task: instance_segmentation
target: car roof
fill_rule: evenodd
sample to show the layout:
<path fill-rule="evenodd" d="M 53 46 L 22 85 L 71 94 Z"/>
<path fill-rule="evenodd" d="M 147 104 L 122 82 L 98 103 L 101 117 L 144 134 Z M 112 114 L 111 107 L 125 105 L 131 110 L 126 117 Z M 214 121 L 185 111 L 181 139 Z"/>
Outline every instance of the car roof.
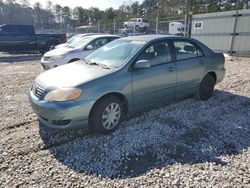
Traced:
<path fill-rule="evenodd" d="M 119 38 L 121 37 L 117 35 L 105 34 L 97 34 L 93 35 L 85 36 L 92 39 L 104 37 L 115 37 Z"/>
<path fill-rule="evenodd" d="M 143 41 L 147 42 L 158 39 L 168 39 L 172 38 L 172 39 L 174 38 L 183 39 L 181 38 L 186 39 L 187 37 L 178 36 L 174 35 L 138 35 L 136 36 L 130 36 L 122 39 L 133 40 Z"/>

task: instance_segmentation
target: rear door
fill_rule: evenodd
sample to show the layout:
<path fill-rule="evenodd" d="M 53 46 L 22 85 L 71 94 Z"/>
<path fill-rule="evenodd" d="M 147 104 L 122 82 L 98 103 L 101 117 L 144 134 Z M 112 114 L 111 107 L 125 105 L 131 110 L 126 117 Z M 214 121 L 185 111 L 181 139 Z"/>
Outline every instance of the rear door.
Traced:
<path fill-rule="evenodd" d="M 1 28 L 2 29 L 3 37 L 2 35 L 3 40 L 1 42 L 1 48 L 5 51 L 23 51 L 28 50 L 26 51 L 32 50 L 36 48 L 36 38 L 34 34 L 33 33 L 33 28 L 31 31 L 30 28 L 26 26 L 12 25 L 6 25 Z"/>
<path fill-rule="evenodd" d="M 200 48 L 193 42 L 186 39 L 180 40 L 182 39 L 178 39 L 173 41 L 175 49 L 175 54 L 177 70 L 177 82 L 176 93 L 177 99 L 179 99 L 184 98 L 193 94 L 196 92 L 203 75 L 204 75 L 205 69 L 205 59 L 204 54 Z"/>
<path fill-rule="evenodd" d="M 152 44 L 147 47 L 137 58 L 135 62 L 142 60 L 147 60 L 151 63 L 151 67 L 142 69 L 132 69 L 133 93 L 133 102 L 135 110 L 140 110 L 146 107 L 150 107 L 155 105 L 159 105 L 163 103 L 168 103 L 174 100 L 175 95 L 176 79 L 176 67 L 175 62 L 172 61 L 171 49 L 170 44 L 167 40 L 163 40 L 165 41 L 160 41 Z"/>
<path fill-rule="evenodd" d="M 36 49 L 36 38 L 34 32 L 34 30 L 32 26 L 17 26 L 16 29 L 16 35 L 15 35 L 17 43 L 17 47 L 20 51 L 23 50 L 32 50 Z"/>

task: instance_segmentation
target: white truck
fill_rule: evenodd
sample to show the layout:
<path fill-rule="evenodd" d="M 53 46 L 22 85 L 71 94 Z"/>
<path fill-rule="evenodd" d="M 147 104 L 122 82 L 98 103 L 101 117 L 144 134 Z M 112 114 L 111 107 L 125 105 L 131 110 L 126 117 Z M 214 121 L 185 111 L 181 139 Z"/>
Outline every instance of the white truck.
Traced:
<path fill-rule="evenodd" d="M 126 28 L 134 28 L 134 26 L 137 31 L 140 29 L 146 28 L 150 27 L 149 20 L 144 18 L 131 18 L 128 22 L 124 22 L 123 27 Z"/>
<path fill-rule="evenodd" d="M 179 22 L 169 22 L 169 34 L 178 35 L 184 35 L 185 31 L 185 25 L 183 23 Z"/>

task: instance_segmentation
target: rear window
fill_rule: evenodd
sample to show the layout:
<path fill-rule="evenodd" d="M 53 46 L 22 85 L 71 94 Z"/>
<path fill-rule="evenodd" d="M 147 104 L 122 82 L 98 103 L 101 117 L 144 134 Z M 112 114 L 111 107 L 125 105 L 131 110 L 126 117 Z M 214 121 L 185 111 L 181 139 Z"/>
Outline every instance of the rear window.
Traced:
<path fill-rule="evenodd" d="M 22 35 L 26 36 L 29 35 L 33 35 L 34 33 L 33 27 L 32 26 L 28 26 L 14 25 L 3 25 L 5 26 L 1 26 L 1 30 L 0 32 L 3 34 L 18 35 Z"/>

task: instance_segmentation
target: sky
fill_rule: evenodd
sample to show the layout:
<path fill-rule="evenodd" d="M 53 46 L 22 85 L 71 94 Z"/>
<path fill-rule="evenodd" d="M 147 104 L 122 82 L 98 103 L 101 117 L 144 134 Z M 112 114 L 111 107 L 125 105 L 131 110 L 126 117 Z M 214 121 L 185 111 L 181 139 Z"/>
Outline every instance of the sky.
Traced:
<path fill-rule="evenodd" d="M 119 8 L 119 6 L 125 3 L 127 5 L 131 4 L 136 1 L 136 0 L 52 0 L 50 1 L 54 4 L 52 5 L 59 4 L 62 6 L 68 6 L 71 8 L 73 8 L 77 6 L 80 6 L 87 9 L 91 7 L 96 7 L 102 10 L 104 10 L 111 7 L 115 9 Z M 47 0 L 29 0 L 30 4 L 33 6 L 34 3 L 39 1 L 45 9 Z M 137 0 L 137 1 L 141 3 L 144 0 Z"/>

